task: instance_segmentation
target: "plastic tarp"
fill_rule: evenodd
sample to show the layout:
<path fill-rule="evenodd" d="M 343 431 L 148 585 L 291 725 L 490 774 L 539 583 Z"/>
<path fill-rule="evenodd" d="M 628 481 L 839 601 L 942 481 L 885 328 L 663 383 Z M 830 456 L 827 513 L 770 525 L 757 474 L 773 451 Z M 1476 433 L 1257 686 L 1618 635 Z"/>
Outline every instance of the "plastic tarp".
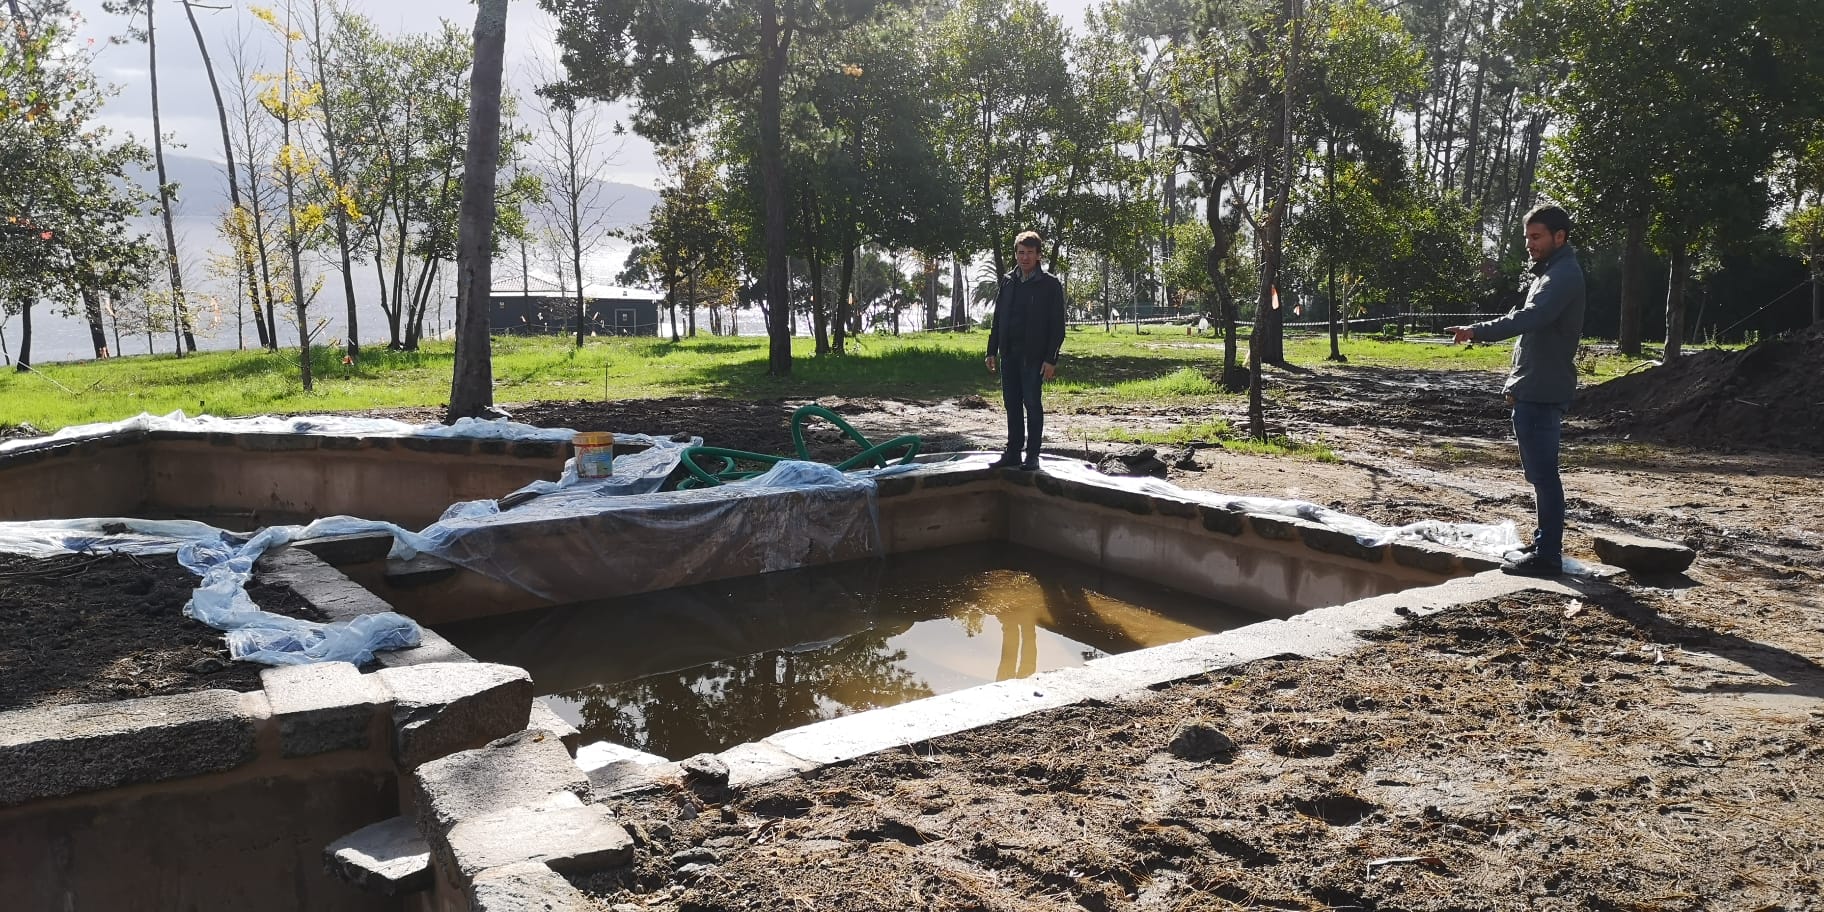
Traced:
<path fill-rule="evenodd" d="M 463 418 L 453 424 L 416 425 L 389 419 L 331 416 L 316 416 L 225 418 L 203 415 L 192 418 L 179 409 L 161 417 L 145 413 L 123 421 L 71 426 L 44 437 L 0 441 L 0 455 L 13 451 L 133 431 L 176 431 L 189 433 L 278 434 L 310 434 L 346 437 L 379 436 L 529 440 L 570 442 L 573 430 L 541 428 L 509 421 Z"/>
<path fill-rule="evenodd" d="M 499 515 L 446 515 L 437 541 L 421 549 L 555 603 L 596 599 L 608 580 L 617 591 L 653 591 L 702 580 L 715 570 L 738 566 L 746 573 L 760 573 L 879 553 L 880 546 L 874 481 L 862 475 L 844 473 L 824 464 L 787 460 L 754 478 L 718 487 L 654 493 L 639 497 L 597 498 L 584 493 L 543 497 Z"/>
<path fill-rule="evenodd" d="M 1367 547 L 1376 547 L 1397 541 L 1424 541 L 1502 559 L 1524 546 L 1512 521 L 1496 523 L 1453 523 L 1436 520 L 1426 520 L 1399 526 L 1387 526 L 1307 501 L 1234 496 L 1213 492 L 1186 489 L 1152 477 L 1108 476 L 1077 460 L 1046 457 L 1042 467 L 1047 474 L 1075 481 L 1257 514 L 1293 517 L 1350 534 Z M 1565 567 L 1572 572 L 1583 572 L 1584 567 L 1567 558 Z"/>
<path fill-rule="evenodd" d="M 454 556 L 462 553 L 461 538 L 501 513 L 498 500 L 481 500 L 452 505 L 438 522 L 417 533 L 394 524 L 346 516 L 327 517 L 306 525 L 272 526 L 250 535 L 234 534 L 197 521 L 106 518 L 0 523 L 0 551 L 45 556 L 63 553 L 177 553 L 179 563 L 203 579 L 185 608 L 186 615 L 224 631 L 232 658 L 274 665 L 343 660 L 364 665 L 378 651 L 418 646 L 422 634 L 415 621 L 388 611 L 342 622 L 322 623 L 272 614 L 257 607 L 244 591 L 255 562 L 267 549 L 292 542 L 335 535 L 384 532 L 394 535 L 393 555 L 407 558 L 418 552 Z M 466 420 L 451 426 L 415 426 L 393 421 L 334 417 L 227 419 L 187 419 L 177 412 L 163 418 L 146 415 L 124 422 L 70 428 L 53 437 L 10 442 L 27 445 L 141 429 L 207 433 L 308 433 L 356 436 L 384 435 L 568 441 L 574 432 L 495 421 Z M 683 448 L 701 441 L 678 442 L 637 434 L 617 434 L 617 442 L 647 446 L 646 450 L 616 458 L 613 477 L 581 480 L 571 459 L 557 482 L 537 481 L 507 497 L 571 503 L 598 510 L 616 498 L 657 492 L 679 461 Z"/>

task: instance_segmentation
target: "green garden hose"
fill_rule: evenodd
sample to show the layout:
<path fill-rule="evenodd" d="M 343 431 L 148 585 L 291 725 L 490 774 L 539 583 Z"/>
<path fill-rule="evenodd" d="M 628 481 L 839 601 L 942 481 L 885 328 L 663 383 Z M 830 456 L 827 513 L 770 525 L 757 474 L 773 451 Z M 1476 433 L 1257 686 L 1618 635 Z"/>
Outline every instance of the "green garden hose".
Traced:
<path fill-rule="evenodd" d="M 846 438 L 860 446 L 860 452 L 836 464 L 835 468 L 845 472 L 860 468 L 882 467 L 893 463 L 910 464 L 917 456 L 922 440 L 917 435 L 904 435 L 875 445 L 830 409 L 812 404 L 799 407 L 792 415 L 791 432 L 797 460 L 810 461 L 809 449 L 804 438 L 804 423 L 811 418 L 822 418 L 836 425 Z M 788 457 L 754 453 L 712 446 L 695 446 L 683 450 L 681 463 L 689 475 L 678 484 L 679 489 L 711 487 L 760 475 Z M 720 460 L 720 466 L 712 470 L 698 461 L 700 456 L 714 466 L 714 460 Z M 903 454 L 893 460 L 890 455 L 903 450 Z"/>

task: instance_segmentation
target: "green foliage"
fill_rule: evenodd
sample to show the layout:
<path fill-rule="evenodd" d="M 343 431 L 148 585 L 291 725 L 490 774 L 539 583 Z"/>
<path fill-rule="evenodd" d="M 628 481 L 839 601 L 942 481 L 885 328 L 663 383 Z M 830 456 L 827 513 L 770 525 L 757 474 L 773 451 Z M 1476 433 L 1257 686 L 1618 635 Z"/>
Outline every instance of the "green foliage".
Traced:
<path fill-rule="evenodd" d="M 150 159 L 143 147 L 131 142 L 116 142 L 109 131 L 93 122 L 106 96 L 95 82 L 86 53 L 75 47 L 68 9 L 53 2 L 38 17 L 16 22 L 9 20 L 0 42 L 0 305 L 11 314 L 41 298 L 49 298 L 65 312 L 73 312 L 84 290 L 125 290 L 145 283 L 158 253 L 128 222 L 149 207 L 150 197 L 137 189 L 130 173 Z"/>

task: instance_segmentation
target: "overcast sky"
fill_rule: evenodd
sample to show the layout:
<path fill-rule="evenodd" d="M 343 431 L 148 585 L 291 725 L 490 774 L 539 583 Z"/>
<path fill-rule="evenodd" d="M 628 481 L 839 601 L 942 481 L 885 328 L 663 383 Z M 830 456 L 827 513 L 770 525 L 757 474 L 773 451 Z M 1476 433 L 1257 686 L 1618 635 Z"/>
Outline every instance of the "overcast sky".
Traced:
<path fill-rule="evenodd" d="M 183 147 L 177 153 L 221 161 L 219 127 L 207 78 L 182 6 L 175 0 L 162 0 L 157 7 L 161 117 L 165 134 Z M 121 89 L 103 110 L 103 123 L 149 142 L 152 134 L 146 47 L 138 42 L 103 48 L 105 38 L 125 32 L 125 18 L 102 11 L 102 0 L 73 0 L 72 6 L 86 19 L 79 37 L 94 37 L 100 50 L 96 62 L 97 76 Z M 512 0 L 508 28 L 506 80 L 524 98 L 530 96 L 525 72 L 539 58 L 555 59 L 550 19 L 533 0 Z M 471 0 L 351 0 L 350 6 L 363 12 L 381 28 L 397 33 L 434 31 L 442 18 L 472 29 L 474 10 Z M 222 2 L 233 9 L 197 10 L 199 23 L 226 93 L 228 47 L 233 43 L 238 26 L 250 30 L 253 47 L 279 54 L 278 41 L 245 12 L 245 2 Z M 631 135 L 616 165 L 618 173 L 599 175 L 604 179 L 652 187 L 658 174 L 649 145 Z M 1073 29 L 1080 27 L 1088 0 L 1048 0 L 1048 5 Z M 610 115 L 625 118 L 625 105 L 611 106 Z"/>

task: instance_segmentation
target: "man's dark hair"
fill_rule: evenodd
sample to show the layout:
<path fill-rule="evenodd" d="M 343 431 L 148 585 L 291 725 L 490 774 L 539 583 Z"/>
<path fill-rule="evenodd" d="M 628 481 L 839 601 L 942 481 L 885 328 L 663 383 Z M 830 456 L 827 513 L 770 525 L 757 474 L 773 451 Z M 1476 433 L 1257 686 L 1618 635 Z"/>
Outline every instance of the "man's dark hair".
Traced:
<path fill-rule="evenodd" d="M 1016 247 L 1028 247 L 1036 250 L 1042 248 L 1043 241 L 1040 235 L 1035 231 L 1028 231 L 1021 232 L 1016 238 L 1015 243 Z"/>
<path fill-rule="evenodd" d="M 1528 225 L 1536 223 L 1541 224 L 1551 233 L 1564 232 L 1568 234 L 1571 229 L 1571 220 L 1569 215 L 1562 207 L 1548 204 L 1535 207 L 1526 214 L 1523 224 Z"/>

